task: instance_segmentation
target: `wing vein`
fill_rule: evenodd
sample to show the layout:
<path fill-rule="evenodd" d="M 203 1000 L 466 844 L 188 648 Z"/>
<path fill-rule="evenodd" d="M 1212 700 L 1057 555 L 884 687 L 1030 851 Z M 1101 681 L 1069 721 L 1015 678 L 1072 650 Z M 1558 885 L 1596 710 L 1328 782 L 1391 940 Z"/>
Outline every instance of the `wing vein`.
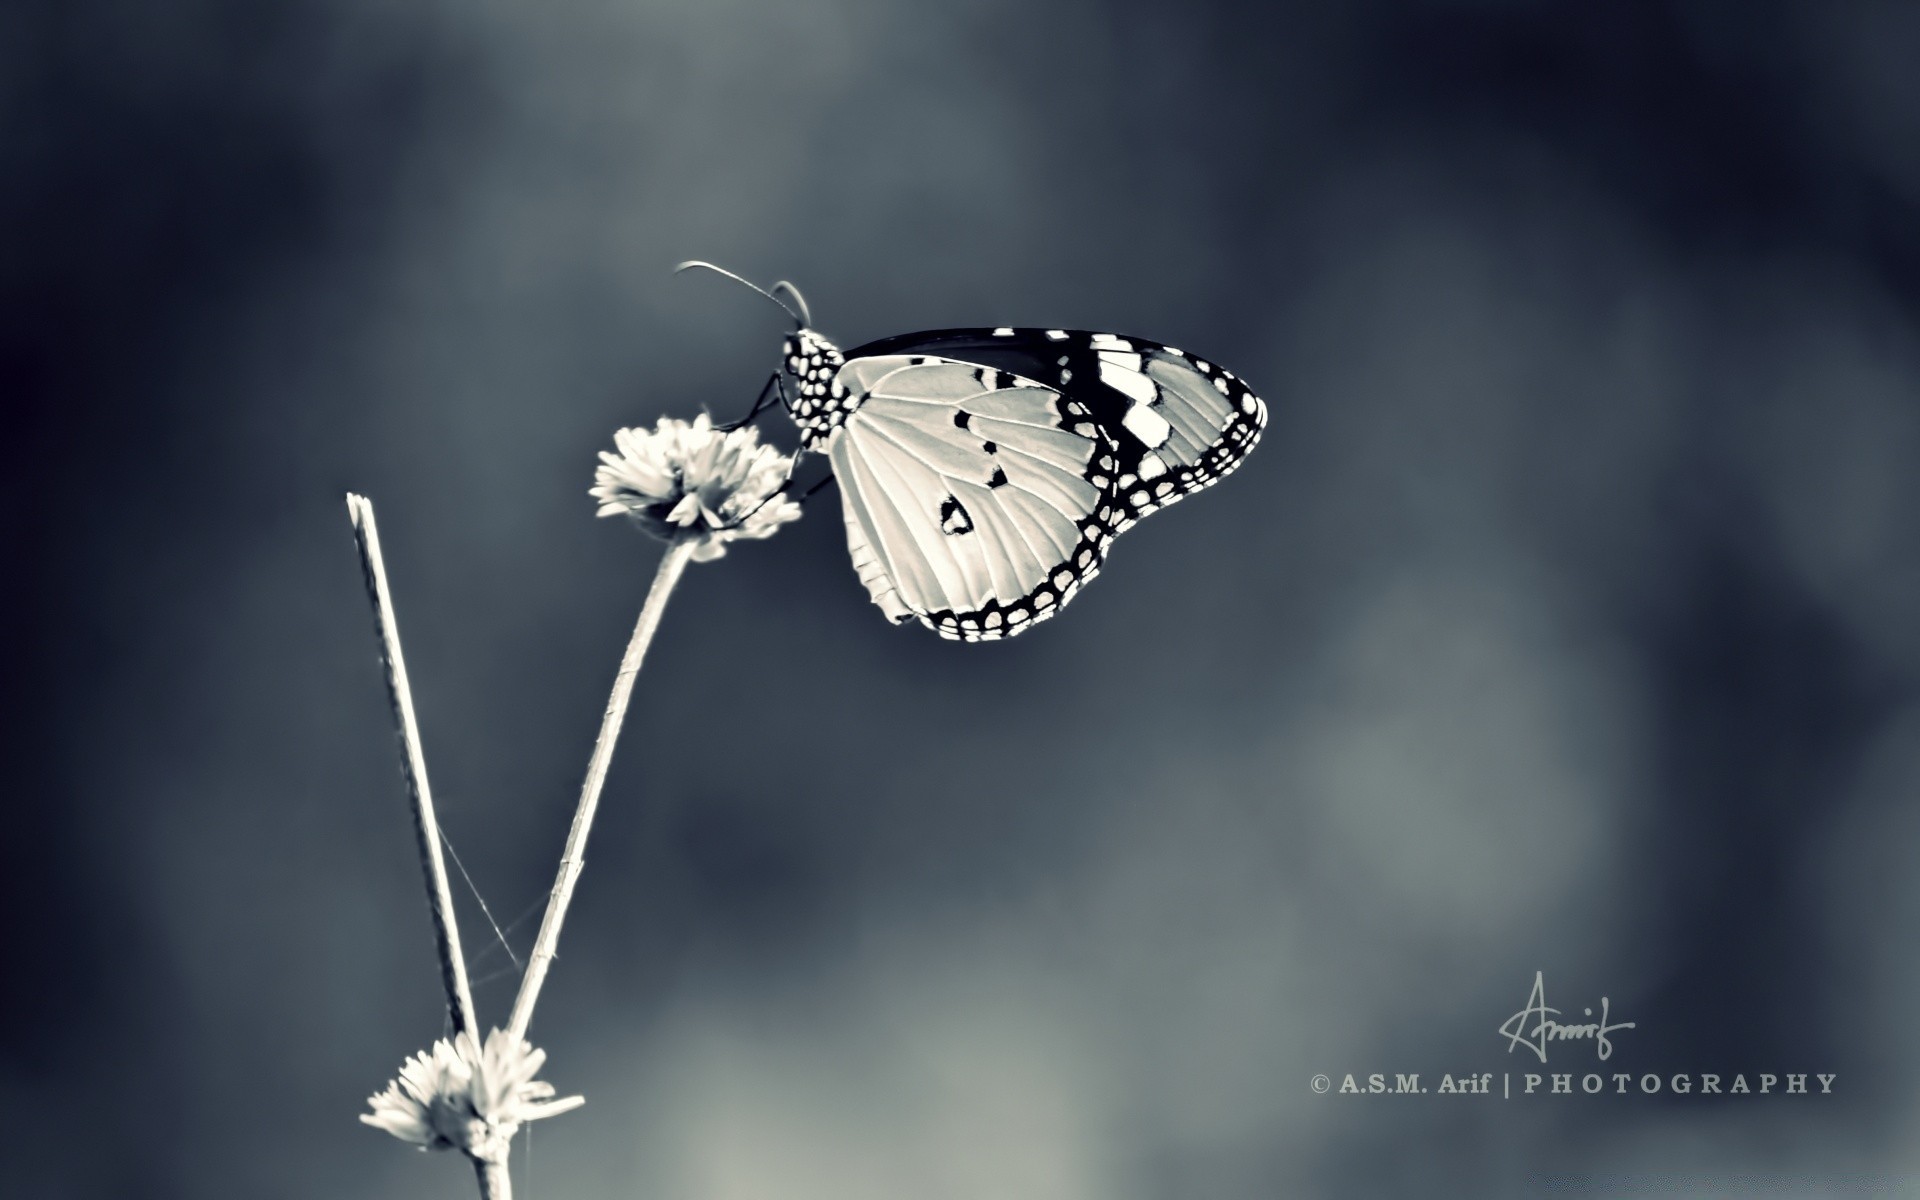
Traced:
<path fill-rule="evenodd" d="M 900 509 L 857 437 L 854 429 L 848 425 L 841 437 L 860 489 L 874 518 L 873 531 L 883 550 L 896 581 L 900 581 L 903 573 L 909 572 L 921 611 L 951 605 L 943 579 L 935 566 L 921 553 L 916 553 L 919 543 L 913 532 L 909 518 Z M 882 502 L 894 517 L 892 530 L 880 520 Z"/>

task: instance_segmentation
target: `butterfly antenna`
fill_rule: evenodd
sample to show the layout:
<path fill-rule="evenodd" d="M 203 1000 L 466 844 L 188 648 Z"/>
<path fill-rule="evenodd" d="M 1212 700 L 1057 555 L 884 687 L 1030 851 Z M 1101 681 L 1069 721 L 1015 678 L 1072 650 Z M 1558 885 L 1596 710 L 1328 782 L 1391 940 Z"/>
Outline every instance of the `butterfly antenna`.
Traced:
<path fill-rule="evenodd" d="M 679 264 L 673 269 L 676 274 L 695 268 L 710 270 L 737 282 L 764 296 L 784 310 L 803 329 L 811 323 L 771 291 L 763 288 L 730 271 L 708 262 L 697 260 L 689 260 Z M 776 285 L 775 292 L 783 285 L 792 292 L 792 286 L 783 282 Z M 801 300 L 802 311 L 806 304 Z M 798 292 L 794 291 L 794 295 L 798 298 Z"/>
<path fill-rule="evenodd" d="M 804 327 L 812 327 L 810 308 L 805 299 L 796 287 L 788 281 L 780 280 L 773 285 L 771 292 L 776 294 L 784 290 L 790 295 L 799 307 L 801 315 L 804 319 Z"/>

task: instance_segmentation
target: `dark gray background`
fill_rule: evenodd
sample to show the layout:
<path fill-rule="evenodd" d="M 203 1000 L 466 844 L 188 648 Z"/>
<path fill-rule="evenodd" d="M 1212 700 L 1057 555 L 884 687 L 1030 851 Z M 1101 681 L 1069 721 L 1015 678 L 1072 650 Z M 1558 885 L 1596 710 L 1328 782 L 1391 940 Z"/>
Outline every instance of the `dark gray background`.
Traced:
<path fill-rule="evenodd" d="M 686 1 L 439 4 L 135 0 L 14 5 L 0 35 L 0 316 L 16 669 L 7 832 L 0 1189 L 17 1196 L 463 1197 L 472 1177 L 356 1124 L 363 1098 L 441 1029 L 442 1009 L 343 492 L 377 502 L 435 783 L 452 841 L 503 924 L 544 896 L 603 699 L 658 548 L 588 500 L 594 458 L 618 425 L 745 405 L 778 354 L 779 314 L 731 284 L 667 274 L 685 256 L 798 282 L 842 344 L 943 324 L 1056 324 L 1150 335 L 1231 365 L 1271 401 L 1269 436 L 1236 478 L 1125 535 L 1102 579 L 1062 618 L 1011 644 L 964 648 L 884 623 L 851 573 L 832 495 L 797 526 L 691 572 L 641 679 L 580 894 L 534 1033 L 584 1110 L 538 1129 L 523 1197 L 1180 1200 L 1531 1194 L 1549 1172 L 1824 1197 L 1920 1179 L 1914 853 L 1920 812 L 1920 10 L 1904 2 L 1181 4 Z M 1621 1033 L 1608 1072 L 1838 1072 L 1831 1097 L 1337 1097 L 1309 1091 L 1313 1073 L 1534 1071 L 1494 1034 L 1539 970 L 1562 1008 L 1610 997 Z M 503 1021 L 513 981 L 482 984 L 483 1016 Z M 1566 1046 L 1551 1067 L 1586 1072 L 1591 1049 Z"/>

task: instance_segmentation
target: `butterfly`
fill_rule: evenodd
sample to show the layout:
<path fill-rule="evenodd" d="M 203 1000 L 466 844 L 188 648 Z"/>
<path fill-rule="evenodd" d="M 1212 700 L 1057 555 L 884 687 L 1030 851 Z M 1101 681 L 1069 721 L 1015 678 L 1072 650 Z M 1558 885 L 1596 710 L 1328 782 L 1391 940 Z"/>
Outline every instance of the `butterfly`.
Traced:
<path fill-rule="evenodd" d="M 753 419 L 775 393 L 799 430 L 801 449 L 825 455 L 838 484 L 852 565 L 876 605 L 895 623 L 919 622 L 949 640 L 984 641 L 1017 635 L 1057 614 L 1099 573 L 1113 540 L 1137 521 L 1229 475 L 1256 445 L 1267 420 L 1266 403 L 1229 369 L 1163 343 L 1111 333 L 1010 327 L 945 329 L 892 336 L 845 351 L 814 330 L 804 298 L 784 280 L 768 291 L 709 263 L 689 262 L 746 284 L 786 309 L 797 325 L 784 341 L 782 361 L 746 421 Z M 783 291 L 795 298 L 798 312 L 778 297 Z"/>

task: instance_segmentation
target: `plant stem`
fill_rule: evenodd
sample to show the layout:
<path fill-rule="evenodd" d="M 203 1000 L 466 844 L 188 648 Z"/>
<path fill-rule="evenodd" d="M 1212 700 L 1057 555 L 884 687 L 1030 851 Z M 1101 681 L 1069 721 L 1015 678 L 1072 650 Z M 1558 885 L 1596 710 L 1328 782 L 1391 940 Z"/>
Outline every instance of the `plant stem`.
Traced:
<path fill-rule="evenodd" d="M 368 499 L 350 493 L 346 500 L 355 532 L 385 664 L 389 695 L 402 748 L 402 771 L 408 790 L 450 1018 L 455 1035 L 467 1031 L 478 1044 L 481 1039 L 459 936 L 405 664 L 383 563 L 373 508 Z M 505 1200 L 505 1193 L 496 1193 L 497 1200 Z"/>
<path fill-rule="evenodd" d="M 524 1041 L 534 1007 L 555 953 L 560 932 L 584 861 L 584 850 L 635 679 L 667 602 L 695 548 L 695 542 L 683 539 L 672 542 L 663 556 L 620 665 L 587 770 L 586 778 L 560 862 L 558 875 L 516 999 L 508 1029 L 513 1037 Z"/>
<path fill-rule="evenodd" d="M 511 1200 L 511 1178 L 506 1161 L 493 1162 L 474 1159 L 481 1200 Z"/>

